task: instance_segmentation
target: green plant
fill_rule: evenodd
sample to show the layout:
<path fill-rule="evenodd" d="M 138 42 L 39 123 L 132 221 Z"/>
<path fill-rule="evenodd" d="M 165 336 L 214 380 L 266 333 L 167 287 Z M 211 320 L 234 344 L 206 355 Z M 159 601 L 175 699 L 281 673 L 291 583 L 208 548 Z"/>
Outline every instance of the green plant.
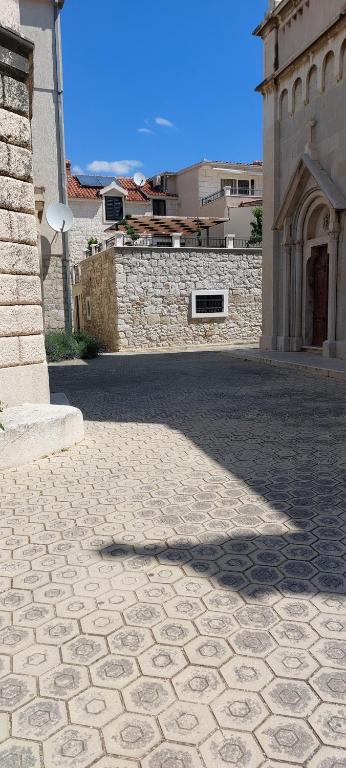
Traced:
<path fill-rule="evenodd" d="M 45 338 L 46 353 L 48 362 L 56 362 L 69 359 L 78 358 L 86 359 L 96 357 L 102 349 L 99 341 L 85 331 L 77 331 L 70 333 L 62 330 L 60 331 L 47 331 Z"/>
<path fill-rule="evenodd" d="M 251 223 L 251 236 L 248 242 L 248 246 L 254 245 L 258 245 L 262 243 L 263 235 L 263 209 L 259 207 L 256 207 L 253 212 L 254 219 Z"/>
<path fill-rule="evenodd" d="M 99 244 L 99 240 L 96 237 L 92 236 L 91 238 L 90 236 L 87 242 L 87 250 L 91 255 L 91 250 L 93 245 L 97 245 Z"/>

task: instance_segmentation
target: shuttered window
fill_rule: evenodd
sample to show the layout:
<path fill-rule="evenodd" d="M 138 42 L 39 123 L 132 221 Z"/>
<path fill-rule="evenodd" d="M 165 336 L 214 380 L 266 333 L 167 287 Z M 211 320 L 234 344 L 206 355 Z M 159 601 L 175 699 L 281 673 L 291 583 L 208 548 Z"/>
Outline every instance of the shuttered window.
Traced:
<path fill-rule="evenodd" d="M 123 219 L 123 198 L 114 196 L 105 196 L 105 217 L 106 221 L 115 221 Z"/>

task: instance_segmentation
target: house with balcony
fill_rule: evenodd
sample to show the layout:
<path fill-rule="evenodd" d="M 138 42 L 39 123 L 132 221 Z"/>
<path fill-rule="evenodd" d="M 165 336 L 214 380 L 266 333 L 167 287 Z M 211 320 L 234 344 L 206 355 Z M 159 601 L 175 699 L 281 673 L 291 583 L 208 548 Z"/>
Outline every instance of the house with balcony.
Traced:
<path fill-rule="evenodd" d="M 228 162 L 204 160 L 175 172 L 164 172 L 149 179 L 154 189 L 177 195 L 179 216 L 219 217 L 226 220 L 219 228 L 217 235 L 222 238 L 228 234 L 233 234 L 238 238 L 249 239 L 251 231 L 250 223 L 253 218 L 253 208 L 262 205 L 263 183 L 263 161 L 255 161 L 251 163 Z"/>
<path fill-rule="evenodd" d="M 81 174 L 71 175 L 71 163 L 66 162 L 68 202 L 74 217 L 74 225 L 69 234 L 70 259 L 72 264 L 78 264 L 84 257 L 90 237 L 102 242 L 105 238 L 105 231 L 112 225 L 123 220 L 128 216 L 173 216 L 177 214 L 178 200 L 176 193 L 160 189 L 154 186 L 151 180 L 147 180 L 143 187 L 138 187 L 132 178 L 128 177 L 89 176 Z"/>

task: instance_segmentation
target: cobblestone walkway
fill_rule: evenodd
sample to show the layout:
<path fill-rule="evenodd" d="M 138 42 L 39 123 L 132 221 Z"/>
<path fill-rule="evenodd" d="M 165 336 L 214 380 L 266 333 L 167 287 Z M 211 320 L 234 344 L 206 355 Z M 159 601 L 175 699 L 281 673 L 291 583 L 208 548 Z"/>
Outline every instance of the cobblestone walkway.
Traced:
<path fill-rule="evenodd" d="M 86 440 L 74 449 L 1 476 L 0 605 L 0 767 L 5 768 L 289 768 L 346 768 L 346 519 L 345 384 L 231 359 L 225 352 L 188 354 L 105 357 L 88 365 L 66 365 L 52 369 L 53 390 L 66 392 L 72 404 L 82 407 L 86 420 Z"/>

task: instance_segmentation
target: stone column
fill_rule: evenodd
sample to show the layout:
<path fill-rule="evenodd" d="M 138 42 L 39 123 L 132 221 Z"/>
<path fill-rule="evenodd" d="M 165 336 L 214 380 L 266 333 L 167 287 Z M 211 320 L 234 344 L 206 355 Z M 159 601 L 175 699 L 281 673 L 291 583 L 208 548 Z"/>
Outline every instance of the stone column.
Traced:
<path fill-rule="evenodd" d="M 323 356 L 330 357 L 336 357 L 336 315 L 337 293 L 337 269 L 338 255 L 339 231 L 331 231 L 329 235 L 328 247 L 329 261 L 328 288 L 328 336 L 323 345 Z"/>
<path fill-rule="evenodd" d="M 0 172 L 1 176 L 0 193 L 0 401 L 9 406 L 24 403 L 49 403 L 49 390 L 43 331 L 42 300 L 33 179 L 30 120 L 30 95 L 28 83 L 33 44 L 17 33 L 19 19 L 18 2 L 4 3 L 9 16 L 0 15 L 0 23 L 7 25 L 12 17 L 12 29 L 0 25 Z"/>
<path fill-rule="evenodd" d="M 282 250 L 282 336 L 278 336 L 278 351 L 290 351 L 290 293 L 291 271 L 291 245 L 288 243 L 284 243 Z"/>
<path fill-rule="evenodd" d="M 303 241 L 297 241 L 294 245 L 295 278 L 294 288 L 295 292 L 294 326 L 294 334 L 291 347 L 292 351 L 300 351 L 303 343 L 302 336 L 302 289 L 303 279 L 302 281 L 303 273 Z"/>

